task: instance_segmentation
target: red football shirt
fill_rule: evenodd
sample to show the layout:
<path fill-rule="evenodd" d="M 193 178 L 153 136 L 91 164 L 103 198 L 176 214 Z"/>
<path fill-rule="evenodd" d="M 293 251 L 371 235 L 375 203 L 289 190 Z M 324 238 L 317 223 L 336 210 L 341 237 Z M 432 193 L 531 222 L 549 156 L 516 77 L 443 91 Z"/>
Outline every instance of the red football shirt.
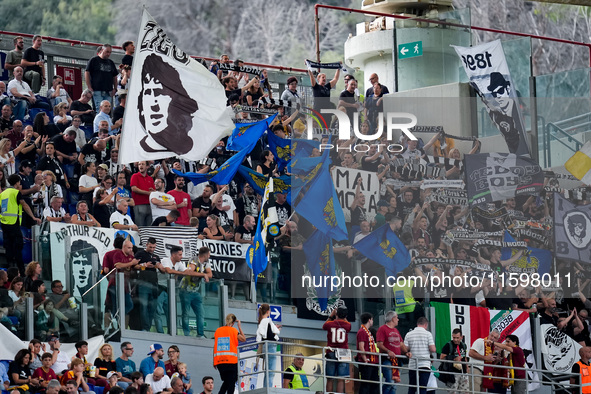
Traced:
<path fill-rule="evenodd" d="M 175 198 L 176 205 L 183 203 L 183 200 L 186 199 L 188 204 L 186 207 L 181 208 L 177 208 L 180 214 L 179 218 L 177 219 L 175 223 L 181 225 L 190 226 L 190 217 L 189 212 L 191 212 L 192 208 L 191 198 L 189 194 L 182 191 L 171 190 L 167 193 Z"/>
<path fill-rule="evenodd" d="M 344 320 L 337 319 L 333 321 L 329 321 L 325 322 L 322 329 L 327 331 L 327 346 L 333 348 L 337 348 L 348 349 L 348 334 L 351 330 L 351 324 Z"/>

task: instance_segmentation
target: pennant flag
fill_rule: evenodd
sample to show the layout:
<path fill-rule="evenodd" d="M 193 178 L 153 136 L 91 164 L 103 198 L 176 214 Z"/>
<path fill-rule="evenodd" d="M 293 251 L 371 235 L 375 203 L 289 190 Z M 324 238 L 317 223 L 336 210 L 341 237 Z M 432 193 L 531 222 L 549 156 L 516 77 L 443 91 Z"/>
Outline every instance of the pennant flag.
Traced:
<path fill-rule="evenodd" d="M 536 195 L 543 189 L 544 175 L 540 166 L 532 160 L 512 154 L 494 153 L 485 153 L 482 154 L 465 155 L 465 179 L 469 205 L 477 205 L 499 201 L 521 195 Z"/>
<path fill-rule="evenodd" d="M 391 229 L 389 224 L 385 224 L 354 244 L 353 247 L 366 257 L 385 267 L 387 275 L 394 276 L 405 268 L 410 264 L 410 254 L 404 245 Z"/>
<path fill-rule="evenodd" d="M 273 194 L 273 178 L 270 178 L 266 186 L 261 207 L 261 212 L 258 219 L 257 229 L 254 240 L 254 244 L 248 247 L 246 258 L 246 262 L 252 269 L 256 285 L 259 274 L 265 271 L 268 262 L 267 258 L 266 247 L 268 237 L 276 237 L 279 233 L 278 218 L 275 205 L 275 198 Z"/>
<path fill-rule="evenodd" d="M 343 211 L 341 206 L 330 174 L 329 167 L 330 162 L 326 154 L 324 162 L 319 164 L 316 168 L 318 169 L 316 175 L 312 174 L 309 182 L 310 186 L 304 193 L 296 207 L 297 213 L 303 217 L 316 227 L 321 232 L 334 239 L 339 240 L 347 239 L 347 230 Z M 299 193 L 300 188 L 296 191 Z"/>
<path fill-rule="evenodd" d="M 332 240 L 320 231 L 315 230 L 313 234 L 304 242 L 303 249 L 306 256 L 307 264 L 312 278 L 312 282 L 315 286 L 318 298 L 318 302 L 322 311 L 326 310 L 329 298 L 332 293 L 329 288 L 331 281 L 323 278 L 335 276 L 335 263 L 333 251 Z"/>
<path fill-rule="evenodd" d="M 573 155 L 565 164 L 565 168 L 574 176 L 581 181 L 587 185 L 591 185 L 591 141 L 589 141 L 584 144 L 582 148 Z"/>
<path fill-rule="evenodd" d="M 591 263 L 591 256 L 589 252 L 589 247 L 591 243 L 591 204 L 583 205 L 576 205 L 566 199 L 557 193 L 554 193 L 554 214 L 555 250 L 556 257 L 574 260 L 586 263 Z"/>
<path fill-rule="evenodd" d="M 241 165 L 238 170 L 238 172 L 253 188 L 256 193 L 262 195 L 264 194 L 264 189 L 269 178 L 268 177 L 253 170 L 245 166 Z M 274 179 L 274 193 L 287 193 L 290 191 L 291 181 L 291 177 L 287 175 L 283 175 Z"/>
<path fill-rule="evenodd" d="M 269 147 L 270 151 L 274 154 L 278 167 L 278 171 L 281 171 L 287 166 L 291 159 L 291 139 L 285 138 L 281 138 L 277 136 L 271 132 L 267 132 L 267 140 Z"/>
<path fill-rule="evenodd" d="M 512 272 L 519 273 L 538 273 L 541 275 L 545 273 L 549 273 L 552 261 L 552 255 L 550 250 L 544 249 L 532 248 L 528 247 L 527 252 L 523 255 L 514 263 L 506 267 L 507 272 L 512 273 Z M 509 248 L 501 248 L 501 260 L 507 260 L 517 253 L 519 249 Z M 504 236 L 504 242 L 515 242 L 516 240 L 510 235 L 508 231 L 505 231 Z"/>
<path fill-rule="evenodd" d="M 178 48 L 144 9 L 133 65 L 122 130 L 119 164 L 125 164 L 146 160 L 154 160 L 177 156 L 187 160 L 201 160 L 213 149 L 220 139 L 228 135 L 234 127 L 231 117 L 231 111 L 227 110 L 224 90 L 217 78 L 197 61 Z"/>
<path fill-rule="evenodd" d="M 452 46 L 463 61 L 464 69 L 470 80 L 471 85 L 475 88 L 484 103 L 492 121 L 504 137 L 510 153 L 516 154 L 520 156 L 530 156 L 529 148 L 527 142 L 524 124 L 519 104 L 519 99 L 509 71 L 502 45 L 500 40 L 491 42 L 472 47 L 466 47 Z"/>
<path fill-rule="evenodd" d="M 277 113 L 269 118 L 256 122 L 244 124 L 240 124 L 236 126 L 228 140 L 226 147 L 227 150 L 236 151 L 242 150 L 257 142 L 262 135 L 267 131 L 269 126 L 274 120 L 277 115 Z"/>

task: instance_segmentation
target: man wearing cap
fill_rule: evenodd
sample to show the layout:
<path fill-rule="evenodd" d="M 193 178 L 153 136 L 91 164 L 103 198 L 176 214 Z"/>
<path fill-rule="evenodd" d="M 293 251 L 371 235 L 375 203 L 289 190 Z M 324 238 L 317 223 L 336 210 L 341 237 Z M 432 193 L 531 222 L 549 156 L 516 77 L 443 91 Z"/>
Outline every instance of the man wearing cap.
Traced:
<path fill-rule="evenodd" d="M 153 373 L 145 375 L 144 379 L 145 383 L 150 385 L 154 393 L 165 392 L 172 392 L 171 382 L 170 378 L 166 374 L 164 368 L 158 367 L 154 369 Z"/>
<path fill-rule="evenodd" d="M 376 82 L 379 83 L 379 77 L 376 73 L 372 73 L 369 78 L 370 86 L 366 91 L 365 97 L 367 98 L 368 97 L 373 94 L 374 85 Z M 382 94 L 389 94 L 389 92 L 388 88 L 384 85 L 380 84 L 381 88 Z"/>
<path fill-rule="evenodd" d="M 493 109 L 486 106 L 492 121 L 496 124 L 499 130 L 505 139 L 510 153 L 517 153 L 521 140 L 520 132 L 524 129 L 519 112 L 518 106 L 511 94 L 511 84 L 500 72 L 492 72 L 490 75 L 490 83 L 487 88 L 494 100 L 498 105 Z"/>
<path fill-rule="evenodd" d="M 162 373 L 164 376 L 164 370 L 165 366 L 163 360 L 164 351 L 161 344 L 156 343 L 151 345 L 150 346 L 148 354 L 148 357 L 142 360 L 140 364 L 139 371 L 143 374 L 145 378 L 154 372 L 156 368 L 162 368 Z"/>

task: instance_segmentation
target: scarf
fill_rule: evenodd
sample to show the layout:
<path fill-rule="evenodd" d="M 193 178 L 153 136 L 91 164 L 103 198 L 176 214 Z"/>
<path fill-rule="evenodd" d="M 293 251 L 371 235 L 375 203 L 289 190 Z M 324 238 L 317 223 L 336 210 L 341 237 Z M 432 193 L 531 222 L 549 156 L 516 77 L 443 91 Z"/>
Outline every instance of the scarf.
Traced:
<path fill-rule="evenodd" d="M 364 330 L 367 335 L 369 339 L 369 348 L 372 353 L 376 353 L 376 345 L 372 335 L 368 328 L 363 325 L 361 325 L 362 329 Z M 368 356 L 368 362 L 371 363 L 377 363 L 377 356 L 372 354 Z"/>

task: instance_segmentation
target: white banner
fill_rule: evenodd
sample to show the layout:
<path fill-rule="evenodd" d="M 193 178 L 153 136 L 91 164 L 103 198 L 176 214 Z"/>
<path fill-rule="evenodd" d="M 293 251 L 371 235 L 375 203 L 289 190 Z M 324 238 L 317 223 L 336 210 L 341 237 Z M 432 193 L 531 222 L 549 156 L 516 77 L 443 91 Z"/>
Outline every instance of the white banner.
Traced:
<path fill-rule="evenodd" d="M 557 329 L 554 325 L 544 323 L 541 327 L 541 341 L 540 339 L 541 351 L 544 362 L 544 368 L 550 372 L 559 373 L 570 373 L 573 364 L 579 360 L 579 350 L 581 346 L 565 333 Z"/>
<path fill-rule="evenodd" d="M 226 97 L 222 86 L 216 76 L 173 44 L 162 29 L 144 9 L 133 65 L 123 125 L 119 164 L 124 164 L 145 160 L 153 160 L 176 156 L 189 160 L 199 160 L 207 156 L 221 138 L 229 135 L 234 128 L 231 111 L 226 106 Z"/>
<path fill-rule="evenodd" d="M 377 203 L 379 199 L 379 194 L 380 186 L 377 175 L 375 172 L 345 168 L 346 167 L 334 167 L 331 174 L 338 198 L 344 213 L 346 221 L 350 221 L 350 212 L 349 208 L 352 204 L 355 197 L 355 193 L 357 185 L 357 179 L 362 178 L 361 192 L 365 195 L 365 208 L 368 220 L 372 221 L 377 211 Z"/>
<path fill-rule="evenodd" d="M 113 250 L 113 242 L 116 236 L 131 237 L 133 243 L 139 246 L 139 233 L 132 231 L 119 231 L 112 228 L 102 228 L 79 225 L 50 222 L 50 229 L 51 254 L 52 262 L 52 278 L 60 280 L 64 282 L 71 295 L 78 298 L 99 279 L 104 255 L 109 251 Z M 63 265 L 57 264 L 61 261 L 65 262 Z M 106 279 L 104 282 L 106 287 Z"/>
<path fill-rule="evenodd" d="M 527 145 L 523 120 L 519 105 L 516 89 L 512 81 L 500 39 L 491 42 L 472 47 L 463 47 L 453 46 L 463 62 L 464 68 L 472 86 L 476 89 L 485 104 L 490 117 L 504 137 L 510 152 L 519 155 L 529 155 L 529 149 Z"/>

